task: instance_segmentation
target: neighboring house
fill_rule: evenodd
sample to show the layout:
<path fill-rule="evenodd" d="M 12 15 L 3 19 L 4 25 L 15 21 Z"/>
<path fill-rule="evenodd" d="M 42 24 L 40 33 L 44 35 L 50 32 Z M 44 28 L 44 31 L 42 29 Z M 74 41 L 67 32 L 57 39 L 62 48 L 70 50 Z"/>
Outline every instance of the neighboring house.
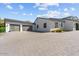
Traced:
<path fill-rule="evenodd" d="M 60 18 L 61 19 L 55 18 L 49 18 L 37 17 L 34 23 L 33 24 L 33 31 L 50 31 L 50 29 L 57 28 L 63 28 L 61 29 L 70 31 L 75 30 L 79 30 L 79 19 L 75 16 L 68 16 L 70 17 Z"/>
<path fill-rule="evenodd" d="M 5 25 L 5 30 L 6 32 L 17 31 L 24 31 L 31 30 L 32 24 L 31 22 L 27 21 L 22 21 L 10 19 L 4 19 Z"/>

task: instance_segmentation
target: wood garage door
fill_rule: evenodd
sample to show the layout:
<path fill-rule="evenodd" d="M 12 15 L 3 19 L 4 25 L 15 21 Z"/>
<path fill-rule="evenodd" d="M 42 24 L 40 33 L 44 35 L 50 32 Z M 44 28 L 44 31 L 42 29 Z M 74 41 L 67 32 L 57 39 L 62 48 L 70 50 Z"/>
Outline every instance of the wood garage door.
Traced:
<path fill-rule="evenodd" d="M 23 31 L 27 31 L 29 28 L 29 26 L 27 25 L 23 25 L 22 27 Z"/>
<path fill-rule="evenodd" d="M 10 31 L 20 31 L 20 25 L 16 24 L 10 24 Z"/>

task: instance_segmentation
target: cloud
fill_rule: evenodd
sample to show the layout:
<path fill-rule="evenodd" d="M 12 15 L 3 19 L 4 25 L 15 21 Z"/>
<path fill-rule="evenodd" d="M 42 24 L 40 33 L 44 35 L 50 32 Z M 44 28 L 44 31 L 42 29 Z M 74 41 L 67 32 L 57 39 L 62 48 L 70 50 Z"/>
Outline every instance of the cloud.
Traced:
<path fill-rule="evenodd" d="M 42 7 L 37 8 L 40 10 L 47 10 L 49 9 Z"/>
<path fill-rule="evenodd" d="M 64 11 L 75 11 L 75 8 L 71 7 L 73 8 L 67 9 L 69 8 L 64 8 Z"/>
<path fill-rule="evenodd" d="M 63 13 L 64 17 L 72 15 L 70 13 L 66 12 L 67 13 Z"/>
<path fill-rule="evenodd" d="M 24 6 L 23 5 L 19 5 L 19 9 L 23 10 L 24 8 Z"/>
<path fill-rule="evenodd" d="M 11 4 L 13 3 L 4 3 L 2 4 L 7 5 Z"/>
<path fill-rule="evenodd" d="M 47 14 L 41 14 L 43 15 L 40 14 L 36 16 L 39 17 L 47 17 Z"/>
<path fill-rule="evenodd" d="M 13 15 L 18 15 L 18 12 L 13 12 L 15 11 L 11 12 Z"/>
<path fill-rule="evenodd" d="M 59 6 L 59 3 L 35 3 L 34 7 L 43 7 L 54 6 Z"/>
<path fill-rule="evenodd" d="M 32 16 L 33 14 L 32 13 L 26 14 L 27 13 L 22 13 L 23 16 Z"/>
<path fill-rule="evenodd" d="M 73 11 L 75 11 L 75 8 L 69 8 Z"/>
<path fill-rule="evenodd" d="M 34 3 L 36 4 L 32 7 L 37 8 L 40 10 L 48 10 L 48 7 L 51 6 L 57 6 L 58 8 L 59 4 L 57 3 Z"/>
<path fill-rule="evenodd" d="M 57 3 L 49 3 L 46 5 L 51 6 L 59 6 L 59 4 Z"/>
<path fill-rule="evenodd" d="M 32 16 L 33 14 L 32 13 L 28 14 Z"/>
<path fill-rule="evenodd" d="M 68 8 L 64 8 L 64 11 L 68 11 Z"/>
<path fill-rule="evenodd" d="M 24 13 L 21 15 L 25 16 L 28 14 Z"/>
<path fill-rule="evenodd" d="M 6 9 L 7 8 L 11 10 L 14 8 L 10 5 L 6 5 Z"/>
<path fill-rule="evenodd" d="M 60 17 L 60 14 L 62 14 L 58 11 L 49 11 L 45 14 L 39 15 L 36 16 L 39 17 L 44 17 L 53 18 Z"/>
<path fill-rule="evenodd" d="M 49 11 L 45 14 L 41 14 L 37 15 L 37 17 L 41 17 L 52 18 L 60 18 L 70 16 L 72 15 L 68 12 L 64 12 L 56 11 L 57 10 L 53 11 L 51 10 Z"/>
<path fill-rule="evenodd" d="M 59 17 L 60 16 L 60 12 L 58 11 L 48 11 L 48 17 Z"/>
<path fill-rule="evenodd" d="M 33 7 L 35 8 L 41 5 L 39 4 L 41 3 L 35 3 L 35 5 Z"/>

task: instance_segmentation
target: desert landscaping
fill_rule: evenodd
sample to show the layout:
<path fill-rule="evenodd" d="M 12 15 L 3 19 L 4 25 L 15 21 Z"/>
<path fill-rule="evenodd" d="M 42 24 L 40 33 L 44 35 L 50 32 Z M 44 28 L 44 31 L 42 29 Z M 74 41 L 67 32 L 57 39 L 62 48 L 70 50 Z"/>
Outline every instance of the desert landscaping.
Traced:
<path fill-rule="evenodd" d="M 35 32 L 31 32 L 26 31 L 22 32 L 12 32 L 4 33 L 0 33 L 0 55 L 5 56 L 70 56 L 75 55 L 73 56 L 77 55 L 75 56 L 79 55 L 79 31 L 72 31 L 68 32 L 56 33 L 52 32 L 54 33 L 50 32 L 43 33 Z"/>

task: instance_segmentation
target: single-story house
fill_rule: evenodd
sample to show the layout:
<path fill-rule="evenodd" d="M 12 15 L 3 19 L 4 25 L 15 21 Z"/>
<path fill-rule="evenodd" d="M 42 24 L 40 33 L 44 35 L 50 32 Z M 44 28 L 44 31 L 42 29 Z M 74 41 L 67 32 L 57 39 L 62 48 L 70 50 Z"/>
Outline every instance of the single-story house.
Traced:
<path fill-rule="evenodd" d="M 16 31 L 24 31 L 31 30 L 32 26 L 32 23 L 28 21 L 23 21 L 11 19 L 4 18 L 5 28 L 6 33 L 7 32 Z"/>
<path fill-rule="evenodd" d="M 70 31 L 75 30 L 79 30 L 79 21 L 78 17 L 74 16 L 67 16 L 69 17 L 61 18 L 47 18 L 41 17 L 37 17 L 34 23 L 33 24 L 33 31 L 50 31 L 50 29 L 57 28 L 63 28 L 61 29 Z"/>

